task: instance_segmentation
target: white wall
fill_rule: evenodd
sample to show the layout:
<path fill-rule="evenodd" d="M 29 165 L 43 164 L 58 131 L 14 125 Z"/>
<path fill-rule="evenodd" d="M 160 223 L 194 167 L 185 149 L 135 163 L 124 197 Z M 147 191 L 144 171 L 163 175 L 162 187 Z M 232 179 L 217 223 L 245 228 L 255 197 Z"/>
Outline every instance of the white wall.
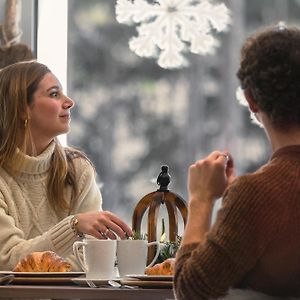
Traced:
<path fill-rule="evenodd" d="M 38 61 L 46 64 L 57 77 L 62 85 L 64 92 L 67 93 L 67 44 L 68 38 L 67 34 L 68 20 L 68 0 L 39 0 L 38 15 L 38 32 L 37 57 Z M 67 144 L 66 134 L 59 136 L 60 141 L 63 145 Z M 53 22 L 53 16 L 55 16 L 55 20 Z"/>

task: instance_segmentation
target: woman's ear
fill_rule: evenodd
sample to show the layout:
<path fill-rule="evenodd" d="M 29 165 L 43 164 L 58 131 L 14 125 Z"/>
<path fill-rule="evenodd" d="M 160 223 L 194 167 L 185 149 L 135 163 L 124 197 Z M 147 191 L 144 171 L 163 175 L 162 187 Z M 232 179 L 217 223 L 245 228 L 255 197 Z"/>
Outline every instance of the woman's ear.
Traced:
<path fill-rule="evenodd" d="M 257 113 L 259 110 L 258 106 L 253 97 L 252 93 L 250 89 L 246 89 L 245 91 L 244 89 L 244 93 L 247 103 L 248 101 L 249 108 L 253 113 Z"/>
<path fill-rule="evenodd" d="M 22 112 L 21 112 L 20 116 L 22 120 L 26 120 L 30 119 L 29 112 L 28 106 L 27 108 L 26 106 L 26 111 Z"/>

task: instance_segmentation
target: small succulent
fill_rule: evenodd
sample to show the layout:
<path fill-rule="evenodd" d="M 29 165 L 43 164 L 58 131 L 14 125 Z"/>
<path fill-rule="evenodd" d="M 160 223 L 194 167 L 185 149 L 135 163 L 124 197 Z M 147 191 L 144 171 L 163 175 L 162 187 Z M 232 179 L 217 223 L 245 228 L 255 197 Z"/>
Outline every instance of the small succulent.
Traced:
<path fill-rule="evenodd" d="M 162 219 L 162 231 L 160 239 L 161 246 L 160 251 L 160 253 L 156 262 L 156 263 L 160 263 L 164 261 L 169 258 L 174 258 L 179 247 L 181 242 L 182 237 L 178 235 L 176 237 L 176 241 L 165 241 L 166 238 L 165 225 L 164 219 Z"/>
<path fill-rule="evenodd" d="M 148 237 L 147 234 L 144 234 L 138 231 L 133 231 L 133 235 L 130 237 L 129 238 L 129 239 L 136 240 L 147 240 Z"/>
<path fill-rule="evenodd" d="M 166 241 L 166 237 L 165 224 L 164 219 L 162 219 L 162 229 L 160 239 L 159 238 L 160 244 L 160 252 L 158 257 L 155 263 L 160 263 L 164 261 L 169 258 L 174 258 L 179 247 L 181 242 L 182 237 L 178 235 L 176 237 L 176 241 Z M 140 231 L 133 231 L 133 235 L 128 239 L 137 240 L 147 240 L 149 236 L 145 233 L 141 233 Z"/>
<path fill-rule="evenodd" d="M 164 261 L 169 258 L 174 258 L 179 247 L 180 246 L 181 238 L 180 236 L 177 236 L 177 240 L 175 241 L 170 241 L 162 243 L 161 242 L 161 246 L 160 253 L 156 262 L 156 263 L 160 263 Z"/>

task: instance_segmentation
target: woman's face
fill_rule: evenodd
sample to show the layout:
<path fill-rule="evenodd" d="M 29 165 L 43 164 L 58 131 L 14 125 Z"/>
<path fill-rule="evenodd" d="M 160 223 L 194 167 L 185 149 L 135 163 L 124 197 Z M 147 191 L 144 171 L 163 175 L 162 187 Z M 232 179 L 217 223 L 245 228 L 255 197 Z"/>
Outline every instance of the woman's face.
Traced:
<path fill-rule="evenodd" d="M 47 73 L 40 82 L 33 96 L 33 102 L 28 107 L 28 125 L 30 128 L 35 143 L 51 141 L 55 136 L 66 133 L 70 130 L 70 123 L 71 119 L 70 110 L 74 105 L 73 100 L 64 95 L 62 89 L 61 85 L 55 76 L 51 73 Z"/>

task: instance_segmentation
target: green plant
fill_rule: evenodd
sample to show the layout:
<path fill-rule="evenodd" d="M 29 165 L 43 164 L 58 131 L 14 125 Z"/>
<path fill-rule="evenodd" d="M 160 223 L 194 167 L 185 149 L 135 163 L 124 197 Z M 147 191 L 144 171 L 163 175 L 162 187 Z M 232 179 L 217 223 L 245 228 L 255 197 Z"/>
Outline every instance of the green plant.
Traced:
<path fill-rule="evenodd" d="M 181 242 L 181 236 L 177 235 L 176 237 L 176 241 L 166 241 L 166 236 L 165 223 L 163 218 L 162 221 L 162 229 L 160 239 L 161 246 L 160 251 L 160 253 L 156 262 L 156 263 L 160 263 L 169 258 L 174 258 L 179 247 Z"/>
<path fill-rule="evenodd" d="M 162 228 L 160 237 L 159 242 L 160 240 L 160 252 L 158 257 L 155 263 L 160 263 L 164 261 L 169 258 L 174 258 L 179 247 L 181 242 L 182 237 L 178 235 L 176 237 L 176 241 L 166 241 L 166 231 L 164 219 L 162 219 Z M 133 236 L 128 238 L 130 239 L 135 240 L 147 240 L 149 235 L 145 234 L 144 234 L 139 231 L 133 231 Z"/>
<path fill-rule="evenodd" d="M 147 234 L 144 234 L 138 231 L 133 231 L 133 233 L 132 237 L 129 237 L 129 239 L 136 240 L 147 240 L 148 237 Z"/>
<path fill-rule="evenodd" d="M 177 236 L 176 241 L 170 241 L 161 243 L 161 246 L 160 253 L 156 262 L 156 263 L 160 263 L 164 261 L 169 258 L 174 258 L 176 254 L 176 253 L 179 248 L 181 241 L 182 238 L 179 236 Z"/>

